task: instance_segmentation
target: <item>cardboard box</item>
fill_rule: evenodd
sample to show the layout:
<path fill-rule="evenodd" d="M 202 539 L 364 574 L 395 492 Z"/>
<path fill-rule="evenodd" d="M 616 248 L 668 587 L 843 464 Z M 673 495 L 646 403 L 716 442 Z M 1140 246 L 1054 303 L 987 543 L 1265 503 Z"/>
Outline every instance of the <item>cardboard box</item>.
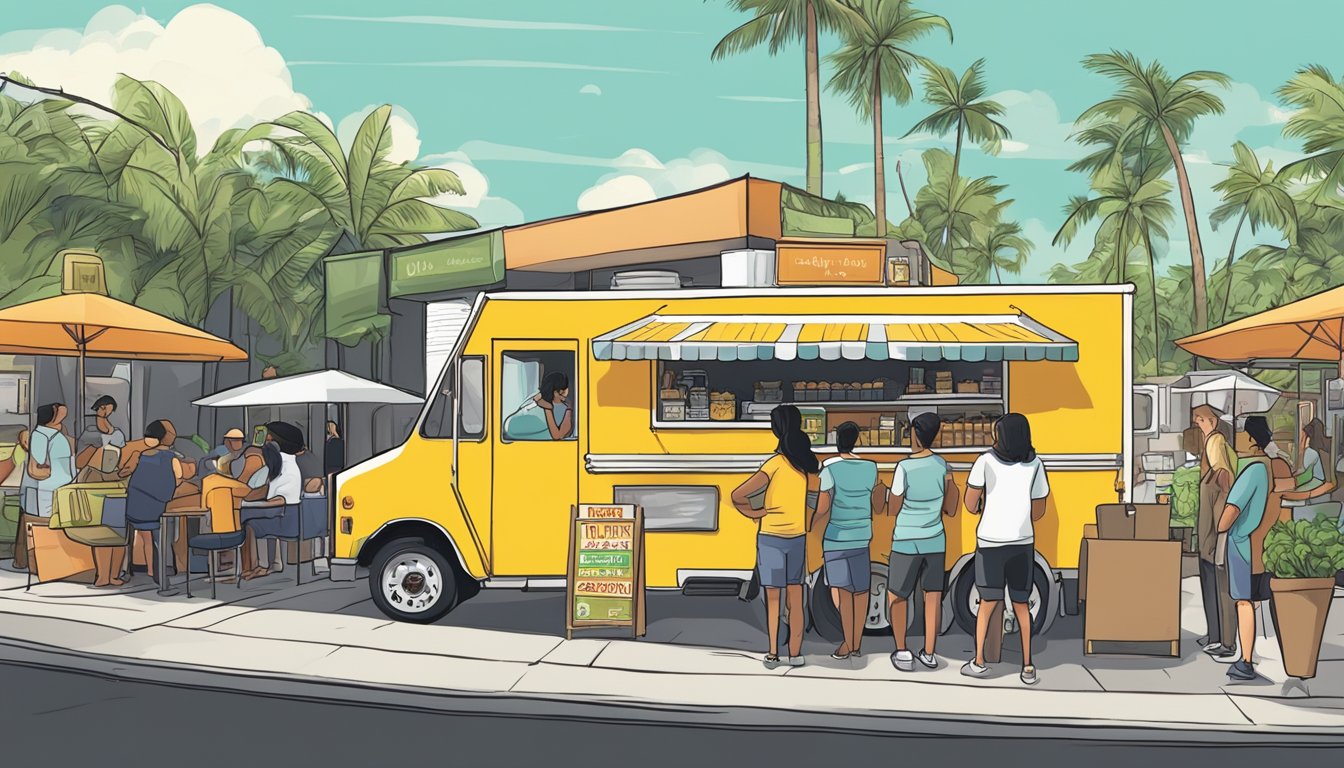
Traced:
<path fill-rule="evenodd" d="M 1096 508 L 1098 538 L 1104 540 L 1129 540 L 1166 541 L 1170 539 L 1170 511 L 1167 506 L 1155 504 L 1102 504 Z"/>
<path fill-rule="evenodd" d="M 1084 621 L 1084 653 L 1095 653 L 1094 644 L 1098 642 L 1161 643 L 1170 656 L 1179 656 L 1180 616 L 1181 543 L 1173 541 L 1157 541 L 1084 539 L 1087 560 L 1086 605 Z"/>

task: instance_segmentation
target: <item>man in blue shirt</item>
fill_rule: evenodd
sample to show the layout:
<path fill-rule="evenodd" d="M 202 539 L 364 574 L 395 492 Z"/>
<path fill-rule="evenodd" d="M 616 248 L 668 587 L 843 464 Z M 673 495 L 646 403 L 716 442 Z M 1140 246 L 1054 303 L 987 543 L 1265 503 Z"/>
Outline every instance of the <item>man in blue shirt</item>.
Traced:
<path fill-rule="evenodd" d="M 1241 658 L 1229 668 L 1228 676 L 1237 680 L 1253 680 L 1256 676 L 1252 661 L 1255 638 L 1255 621 L 1253 599 L 1252 535 L 1263 521 L 1271 488 L 1270 462 L 1264 450 L 1271 442 L 1272 432 L 1264 416 L 1249 416 L 1244 428 L 1256 448 L 1253 455 L 1244 465 L 1231 488 L 1217 530 L 1226 534 L 1226 562 L 1231 596 L 1236 604 Z"/>

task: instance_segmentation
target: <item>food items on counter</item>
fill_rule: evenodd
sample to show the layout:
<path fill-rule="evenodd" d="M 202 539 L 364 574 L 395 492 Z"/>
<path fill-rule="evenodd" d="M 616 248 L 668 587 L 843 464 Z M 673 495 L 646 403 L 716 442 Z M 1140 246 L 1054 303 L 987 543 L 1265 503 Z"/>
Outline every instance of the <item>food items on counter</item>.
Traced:
<path fill-rule="evenodd" d="M 686 420 L 686 404 L 684 400 L 680 399 L 665 399 L 660 402 L 661 416 L 661 421 L 682 421 Z"/>
<path fill-rule="evenodd" d="M 957 382 L 955 391 L 959 394 L 976 394 L 980 393 L 980 383 L 974 380 L 962 380 Z"/>
<path fill-rule="evenodd" d="M 827 437 L 826 420 L 826 410 L 818 408 L 800 408 L 802 420 L 802 431 L 808 435 L 813 445 L 823 445 Z"/>
<path fill-rule="evenodd" d="M 753 391 L 753 402 L 760 403 L 782 403 L 784 399 L 782 381 L 759 381 L 754 384 Z"/>
<path fill-rule="evenodd" d="M 935 374 L 935 394 L 951 394 L 953 391 L 953 383 L 951 371 L 937 371 Z"/>
<path fill-rule="evenodd" d="M 982 394 L 994 396 L 1000 396 L 1003 394 L 1002 383 L 1002 377 L 999 375 L 987 374 L 982 377 L 980 385 L 980 390 Z"/>
<path fill-rule="evenodd" d="M 715 421 L 731 421 L 736 420 L 737 416 L 736 396 L 730 392 L 714 392 L 709 395 L 709 419 Z"/>

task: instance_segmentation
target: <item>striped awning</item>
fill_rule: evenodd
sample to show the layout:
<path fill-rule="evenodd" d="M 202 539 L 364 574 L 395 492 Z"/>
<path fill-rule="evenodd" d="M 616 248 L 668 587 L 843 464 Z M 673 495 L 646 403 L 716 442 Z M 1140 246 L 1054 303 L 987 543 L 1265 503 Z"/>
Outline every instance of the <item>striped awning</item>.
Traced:
<path fill-rule="evenodd" d="M 675 360 L 698 361 L 804 360 L 1015 361 L 1078 361 L 1078 343 L 1024 315 L 827 315 L 805 316 L 684 316 L 650 315 L 593 339 L 593 353 L 597 360 Z"/>

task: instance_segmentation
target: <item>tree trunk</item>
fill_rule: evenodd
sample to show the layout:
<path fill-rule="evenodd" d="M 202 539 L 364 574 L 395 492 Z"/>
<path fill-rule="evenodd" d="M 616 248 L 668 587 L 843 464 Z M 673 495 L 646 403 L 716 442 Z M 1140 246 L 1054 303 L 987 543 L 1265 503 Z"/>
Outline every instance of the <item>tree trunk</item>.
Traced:
<path fill-rule="evenodd" d="M 815 6 L 812 0 L 808 0 L 806 7 L 806 114 L 806 189 L 811 195 L 823 196 L 823 151 L 819 75 L 818 32 Z"/>
<path fill-rule="evenodd" d="M 1229 251 L 1228 262 L 1225 268 L 1227 274 L 1224 295 L 1220 315 L 1220 325 L 1226 322 L 1232 282 L 1234 276 L 1232 271 L 1233 261 L 1240 232 L 1247 218 L 1248 210 L 1244 209 L 1239 219 Z"/>
<path fill-rule="evenodd" d="M 964 121 L 959 118 L 956 134 L 954 160 L 949 188 L 947 211 L 947 217 L 943 237 L 943 244 L 946 249 L 950 271 L 955 275 L 955 258 L 954 251 L 951 241 L 951 228 L 956 187 L 959 176 L 959 164 L 963 141 Z"/>
<path fill-rule="evenodd" d="M 1153 325 L 1154 363 L 1154 375 L 1161 375 L 1160 361 L 1161 357 L 1161 343 L 1157 285 L 1157 276 L 1155 268 L 1155 259 L 1152 247 L 1150 230 L 1144 226 L 1143 231 L 1144 244 L 1150 271 Z"/>
<path fill-rule="evenodd" d="M 881 238 L 886 236 L 884 153 L 882 130 L 881 93 L 880 74 L 875 65 L 873 76 L 872 93 L 873 124 L 874 128 L 875 188 L 874 210 L 876 219 L 876 237 Z"/>
<path fill-rule="evenodd" d="M 1194 308 L 1194 332 L 1198 333 L 1207 329 L 1207 295 L 1205 266 L 1197 219 L 1188 174 L 1178 145 L 1169 127 L 1163 122 L 1159 122 L 1161 131 L 1175 168 L 1189 242 L 1192 277 Z"/>
<path fill-rule="evenodd" d="M 914 218 L 914 211 L 904 183 L 900 159 L 896 164 L 896 173 L 904 201 L 907 207 L 908 216 Z"/>

